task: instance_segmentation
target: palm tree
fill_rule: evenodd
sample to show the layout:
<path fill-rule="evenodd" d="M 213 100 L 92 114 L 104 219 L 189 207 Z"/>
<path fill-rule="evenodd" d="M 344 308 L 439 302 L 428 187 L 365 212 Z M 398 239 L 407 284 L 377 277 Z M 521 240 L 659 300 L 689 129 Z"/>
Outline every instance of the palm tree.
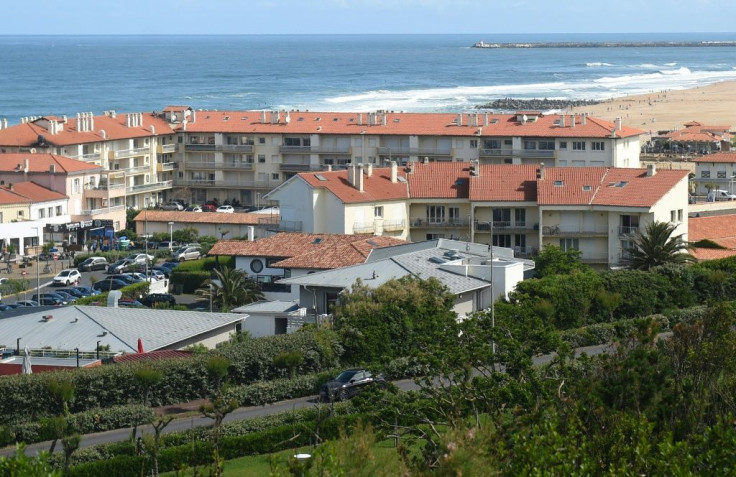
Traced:
<path fill-rule="evenodd" d="M 225 267 L 221 270 L 215 269 L 214 271 L 216 278 L 209 281 L 201 290 L 200 294 L 205 298 L 210 298 L 210 293 L 213 305 L 222 311 L 228 311 L 237 307 L 264 299 L 264 296 L 257 282 L 246 275 L 244 271 L 238 269 Z"/>
<path fill-rule="evenodd" d="M 683 263 L 690 262 L 695 259 L 687 252 L 690 247 L 686 242 L 682 240 L 682 235 L 672 236 L 677 226 L 668 222 L 655 221 L 646 225 L 644 233 L 637 231 L 632 240 L 632 245 L 628 251 L 630 255 L 630 265 L 632 269 L 648 270 L 654 267 L 672 263 Z"/>

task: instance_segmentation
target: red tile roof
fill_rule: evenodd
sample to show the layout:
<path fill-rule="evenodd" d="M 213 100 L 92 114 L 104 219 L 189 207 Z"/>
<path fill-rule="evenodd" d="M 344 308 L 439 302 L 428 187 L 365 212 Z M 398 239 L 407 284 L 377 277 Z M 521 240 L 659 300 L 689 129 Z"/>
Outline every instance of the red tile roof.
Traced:
<path fill-rule="evenodd" d="M 92 131 L 78 131 L 77 118 L 73 117 L 68 118 L 67 124 L 62 124 L 62 130 L 55 134 L 51 134 L 44 126 L 52 117 L 38 119 L 34 121 L 11 126 L 0 131 L 0 146 L 37 147 L 39 135 L 44 136 L 45 142 L 52 146 L 60 146 L 89 143 L 128 138 L 148 137 L 153 135 L 152 126 L 157 135 L 170 134 L 174 131 L 166 120 L 148 113 L 142 113 L 142 126 L 126 127 L 126 114 L 118 114 L 114 117 L 107 115 L 94 116 L 94 127 Z"/>
<path fill-rule="evenodd" d="M 727 249 L 696 248 L 689 251 L 698 261 L 730 257 L 736 255 L 736 214 L 729 214 L 727 215 L 722 215 L 702 217 L 690 217 L 688 221 L 688 240 L 692 243 L 707 239 L 712 241 L 726 248 Z"/>
<path fill-rule="evenodd" d="M 403 200 L 409 197 L 407 182 L 398 180 L 395 184 L 391 182 L 391 168 L 374 168 L 370 178 L 364 171 L 363 176 L 364 191 L 360 191 L 348 182 L 348 176 L 349 170 L 333 171 L 326 171 L 315 173 L 300 173 L 299 177 L 305 181 L 313 188 L 324 188 L 330 191 L 344 203 L 359 203 L 376 201 Z M 403 169 L 399 166 L 397 177 L 406 177 Z"/>
<path fill-rule="evenodd" d="M 82 171 L 92 172 L 104 170 L 99 166 L 63 156 L 51 154 L 7 153 L 9 154 L 0 154 L 0 172 L 13 172 L 24 169 L 25 159 L 28 159 L 29 165 L 28 173 L 49 173 L 51 165 L 54 165 L 57 173 L 72 173 Z"/>
<path fill-rule="evenodd" d="M 700 248 L 690 250 L 690 254 L 698 261 L 710 260 L 726 258 L 736 256 L 736 250 L 720 249 Z"/>
<path fill-rule="evenodd" d="M 146 221 L 156 222 L 199 223 L 232 224 L 257 225 L 264 223 L 278 223 L 278 214 L 273 215 L 269 214 L 244 213 L 193 212 L 179 211 L 144 210 L 138 213 L 133 221 L 140 222 Z"/>
<path fill-rule="evenodd" d="M 710 142 L 730 139 L 730 126 L 713 126 L 703 125 L 695 121 L 686 123 L 684 129 L 669 132 L 662 137 L 679 142 Z"/>
<path fill-rule="evenodd" d="M 193 122 L 188 122 L 186 132 L 278 133 L 299 134 L 328 134 L 355 135 L 363 133 L 370 135 L 387 135 L 505 137 L 511 136 L 532 137 L 609 138 L 615 123 L 587 116 L 584 126 L 578 116 L 575 126 L 571 126 L 571 116 L 567 115 L 564 128 L 559 122 L 560 115 L 539 115 L 536 121 L 518 122 L 516 114 L 488 114 L 488 126 L 483 113 L 462 114 L 462 125 L 455 123 L 459 114 L 443 113 L 404 113 L 398 112 L 376 113 L 378 118 L 373 124 L 369 124 L 370 113 L 350 113 L 299 111 L 288 111 L 289 121 L 285 120 L 287 112 L 280 110 L 278 122 L 271 123 L 271 111 L 266 111 L 266 122 L 262 121 L 262 111 L 196 111 Z M 635 137 L 645 132 L 628 126 L 616 131 L 617 137 Z M 182 130 L 184 126 L 179 124 L 178 129 Z"/>
<path fill-rule="evenodd" d="M 29 201 L 33 203 L 67 199 L 68 197 L 65 195 L 48 189 L 32 182 L 27 181 L 12 184 L 0 186 L 0 188 L 9 194 L 13 194 L 24 199 L 20 201 L 12 201 L 6 203 L 21 203 Z M 6 195 L 9 199 L 11 195 Z"/>
<path fill-rule="evenodd" d="M 694 162 L 701 163 L 736 163 L 736 152 L 722 152 L 720 153 L 711 154 L 694 158 Z"/>
<path fill-rule="evenodd" d="M 517 165 L 504 164 L 500 165 L 480 165 L 479 175 L 471 178 L 470 185 L 470 201 L 499 201 L 522 202 L 526 201 L 533 202 L 537 201 L 537 188 L 536 175 L 538 167 L 533 165 Z"/>
<path fill-rule="evenodd" d="M 406 241 L 390 237 L 357 235 L 289 233 L 280 233 L 273 236 L 262 238 L 252 242 L 241 240 L 219 240 L 210 251 L 209 255 L 248 256 L 283 258 L 273 265 L 281 268 L 299 268 L 330 269 L 363 263 L 372 249 L 408 243 Z"/>
<path fill-rule="evenodd" d="M 469 198 L 470 166 L 469 162 L 438 162 L 431 165 L 422 163 L 413 163 L 412 171 L 406 177 L 409 183 L 409 190 L 412 198 L 446 198 L 450 199 L 459 198 Z"/>

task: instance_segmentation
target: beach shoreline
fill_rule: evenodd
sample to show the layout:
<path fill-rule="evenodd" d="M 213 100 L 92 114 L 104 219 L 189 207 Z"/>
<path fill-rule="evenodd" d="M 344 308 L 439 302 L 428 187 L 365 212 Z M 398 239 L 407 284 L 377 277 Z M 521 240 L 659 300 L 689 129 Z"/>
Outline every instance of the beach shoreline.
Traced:
<path fill-rule="evenodd" d="M 723 81 L 695 87 L 689 89 L 653 91 L 645 94 L 615 97 L 602 101 L 598 104 L 567 108 L 565 112 L 577 114 L 587 113 L 591 116 L 611 121 L 621 118 L 624 125 L 643 130 L 647 136 L 657 135 L 658 131 L 682 129 L 684 124 L 693 121 L 706 125 L 732 126 L 736 120 L 736 81 Z"/>

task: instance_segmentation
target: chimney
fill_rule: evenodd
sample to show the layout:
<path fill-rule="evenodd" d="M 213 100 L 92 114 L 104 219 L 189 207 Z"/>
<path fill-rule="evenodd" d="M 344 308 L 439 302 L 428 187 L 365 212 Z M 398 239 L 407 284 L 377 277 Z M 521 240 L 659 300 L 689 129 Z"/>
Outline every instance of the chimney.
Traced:
<path fill-rule="evenodd" d="M 50 164 L 49 168 L 49 172 L 52 174 L 55 174 L 56 172 L 55 164 Z"/>
<path fill-rule="evenodd" d="M 107 303 L 107 307 L 110 308 L 118 308 L 119 303 L 118 303 L 120 298 L 122 297 L 122 292 L 119 290 L 111 290 L 108 294 Z"/>
<path fill-rule="evenodd" d="M 571 118 L 571 124 L 570 124 L 572 128 L 575 128 L 576 119 L 576 115 L 574 114 L 572 114 L 570 120 Z"/>
<path fill-rule="evenodd" d="M 398 180 L 398 166 L 396 161 L 391 161 L 391 173 L 390 177 L 391 179 L 391 183 L 396 183 Z"/>
<path fill-rule="evenodd" d="M 485 113 L 484 116 L 484 126 L 488 126 L 489 124 L 489 117 L 488 113 Z"/>
<path fill-rule="evenodd" d="M 619 117 L 615 119 L 615 127 L 617 131 L 621 131 L 622 127 L 622 119 L 623 118 Z"/>
<path fill-rule="evenodd" d="M 458 114 L 457 116 L 456 123 L 457 126 L 462 126 L 463 123 L 462 118 L 462 114 Z"/>
<path fill-rule="evenodd" d="M 187 129 L 187 124 L 188 122 L 186 118 L 185 117 L 182 121 L 182 125 L 183 131 L 186 131 Z"/>
<path fill-rule="evenodd" d="M 261 113 L 261 123 L 264 124 L 267 122 L 267 113 L 264 109 Z"/>
<path fill-rule="evenodd" d="M 364 169 L 364 170 L 367 177 L 372 177 L 373 171 L 373 165 L 369 163 L 369 165 L 368 163 Z"/>
<path fill-rule="evenodd" d="M 8 190 L 13 191 L 14 191 L 14 187 L 13 183 L 9 183 L 8 186 Z"/>
<path fill-rule="evenodd" d="M 387 117 L 386 113 L 383 113 L 382 118 L 382 125 L 385 126 L 387 125 Z"/>
<path fill-rule="evenodd" d="M 94 116 L 90 111 L 88 118 L 88 131 L 94 131 Z"/>
<path fill-rule="evenodd" d="M 587 115 L 588 114 L 584 113 L 582 114 L 581 115 L 581 125 L 586 125 L 586 119 Z"/>
<path fill-rule="evenodd" d="M 100 130 L 99 132 L 103 140 L 107 139 L 106 138 L 106 131 L 104 130 Z"/>
<path fill-rule="evenodd" d="M 196 122 L 196 111 L 192 109 L 191 112 L 191 122 L 194 123 Z"/>
<path fill-rule="evenodd" d="M 355 175 L 356 182 L 355 186 L 358 191 L 363 192 L 364 190 L 364 182 L 363 165 L 361 164 L 360 163 L 356 169 L 356 177 Z"/>
<path fill-rule="evenodd" d="M 150 127 L 152 135 L 155 136 L 156 134 L 155 127 L 154 125 L 150 125 L 152 126 Z"/>
<path fill-rule="evenodd" d="M 350 185 L 355 186 L 355 175 L 356 165 L 353 163 L 351 163 L 348 168 L 348 181 Z"/>
<path fill-rule="evenodd" d="M 540 163 L 539 169 L 537 169 L 537 179 L 540 180 L 545 180 L 545 167 L 544 163 Z"/>
<path fill-rule="evenodd" d="M 27 174 L 29 170 L 29 160 L 30 159 L 26 158 L 24 160 L 24 166 L 23 170 L 24 174 Z"/>
<path fill-rule="evenodd" d="M 132 115 L 128 114 L 126 116 L 126 124 L 125 122 L 126 127 L 131 127 L 131 116 Z"/>
<path fill-rule="evenodd" d="M 563 113 L 560 117 L 560 124 L 563 129 L 566 125 L 566 115 L 564 114 Z"/>
<path fill-rule="evenodd" d="M 363 125 L 363 115 L 364 114 L 360 113 L 358 115 L 358 125 Z"/>
<path fill-rule="evenodd" d="M 253 242 L 255 239 L 255 230 L 254 226 L 248 226 L 247 229 L 247 239 L 249 242 Z"/>
<path fill-rule="evenodd" d="M 332 166 L 333 165 L 329 164 L 327 166 L 327 171 L 330 172 L 332 171 Z"/>
<path fill-rule="evenodd" d="M 656 176 L 656 165 L 654 164 L 648 164 L 647 167 L 646 177 L 653 177 L 655 174 Z"/>
<path fill-rule="evenodd" d="M 68 124 L 68 119 L 67 115 L 63 115 L 62 118 L 63 118 L 63 122 L 64 124 Z"/>

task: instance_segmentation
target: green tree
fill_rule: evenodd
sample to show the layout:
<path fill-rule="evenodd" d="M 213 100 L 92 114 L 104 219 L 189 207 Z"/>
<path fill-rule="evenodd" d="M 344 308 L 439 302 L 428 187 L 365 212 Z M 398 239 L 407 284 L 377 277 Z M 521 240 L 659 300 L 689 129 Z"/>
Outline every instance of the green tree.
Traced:
<path fill-rule="evenodd" d="M 53 454 L 58 439 L 62 439 L 67 434 L 68 428 L 68 418 L 70 414 L 69 403 L 74 400 L 75 388 L 74 382 L 58 380 L 50 380 L 47 385 L 49 391 L 59 402 L 61 406 L 61 415 L 53 419 L 52 423 L 54 435 L 49 452 Z"/>
<path fill-rule="evenodd" d="M 677 226 L 667 222 L 655 221 L 646 225 L 644 232 L 637 231 L 632 238 L 632 245 L 629 251 L 631 259 L 630 264 L 631 268 L 643 270 L 649 270 L 655 267 L 673 263 L 685 263 L 695 260 L 687 251 L 690 246 L 682 239 L 682 235 L 672 236 Z"/>
<path fill-rule="evenodd" d="M 16 455 L 7 457 L 0 457 L 0 476 L 7 477 L 59 477 L 62 475 L 60 471 L 54 469 L 48 462 L 48 453 L 42 452 L 38 457 L 30 457 L 25 455 L 25 444 L 20 443 L 16 451 Z"/>
<path fill-rule="evenodd" d="M 212 299 L 213 306 L 224 312 L 230 311 L 234 308 L 264 299 L 264 296 L 257 282 L 245 274 L 242 270 L 228 267 L 221 269 L 213 269 L 217 279 L 205 282 L 205 286 L 198 292 L 204 299 Z"/>
<path fill-rule="evenodd" d="M 135 369 L 133 375 L 135 382 L 141 389 L 141 400 L 144 406 L 149 406 L 150 400 L 151 388 L 160 382 L 163 376 L 163 371 L 146 366 Z M 137 434 L 137 427 L 140 422 L 140 415 L 134 425 L 130 440 L 134 441 Z"/>
<path fill-rule="evenodd" d="M 214 471 L 214 475 L 218 477 L 222 475 L 224 461 L 220 456 L 219 449 L 219 445 L 222 423 L 226 415 L 236 409 L 238 405 L 236 400 L 228 396 L 226 382 L 226 378 L 228 374 L 229 360 L 221 356 L 213 356 L 205 362 L 205 367 L 212 382 L 213 391 L 208 402 L 201 406 L 200 410 L 204 416 L 214 420 L 212 435 Z"/>
<path fill-rule="evenodd" d="M 360 280 L 354 284 L 351 291 L 342 293 L 339 304 L 334 311 L 334 328 L 341 335 L 346 350 L 345 357 L 349 363 L 373 363 L 390 360 L 396 357 L 409 355 L 429 343 L 441 342 L 449 335 L 456 333 L 456 314 L 452 309 L 455 296 L 435 278 L 424 280 L 408 276 L 397 279 L 392 279 L 375 289 L 368 287 Z"/>
<path fill-rule="evenodd" d="M 587 267 L 580 262 L 581 251 L 572 249 L 564 251 L 559 247 L 550 244 L 546 244 L 534 259 L 535 263 L 535 273 L 539 278 L 551 275 L 567 274 Z"/>

